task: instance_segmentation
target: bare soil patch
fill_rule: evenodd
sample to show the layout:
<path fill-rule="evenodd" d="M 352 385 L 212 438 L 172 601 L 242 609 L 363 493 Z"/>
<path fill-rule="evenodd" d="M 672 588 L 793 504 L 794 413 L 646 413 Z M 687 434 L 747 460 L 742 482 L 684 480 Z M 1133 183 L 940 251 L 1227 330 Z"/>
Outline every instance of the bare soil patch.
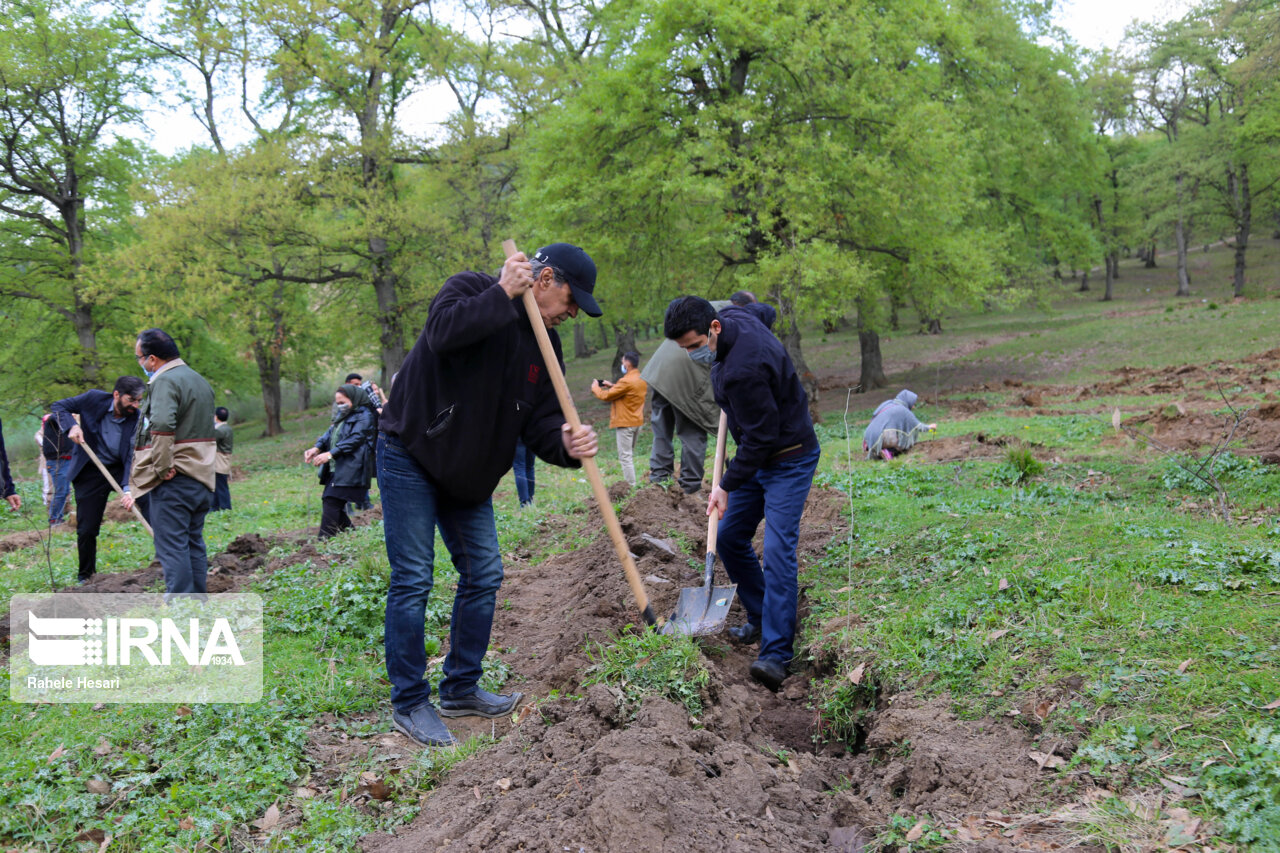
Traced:
<path fill-rule="evenodd" d="M 418 819 L 393 835 L 378 832 L 363 839 L 365 851 L 594 850 L 622 851 L 861 850 L 893 813 L 932 813 L 948 820 L 1034 808 L 1051 794 L 1041 783 L 1055 775 L 1027 756 L 1037 744 L 1033 730 L 1002 720 L 961 721 L 949 713 L 946 698 L 921 702 L 904 693 L 872 712 L 864 752 L 819 738 L 820 722 L 809 701 L 815 672 L 800 669 L 775 694 L 754 683 L 745 672 L 756 650 L 732 646 L 723 634 L 700 640 L 711 676 L 701 717 L 693 720 L 682 706 L 652 697 L 630 718 L 611 688 L 584 685 L 590 664 L 584 645 L 636 627 L 636 609 L 608 538 L 603 532 L 584 547 L 537 563 L 510 560 L 494 631 L 494 642 L 513 671 L 512 685 L 534 699 L 512 720 L 451 719 L 455 732 L 500 735 L 497 745 L 459 764 L 437 788 L 425 796 Z M 705 499 L 650 487 L 634 493 L 619 515 L 656 612 L 670 613 L 682 586 L 699 585 L 705 536 Z M 814 490 L 801 525 L 801 561 L 819 559 L 832 538 L 846 535 L 845 497 Z M 312 737 L 331 765 L 345 754 L 366 755 L 373 745 L 387 775 L 367 781 L 394 788 L 395 765 L 411 744 L 397 735 L 378 735 L 351 746 L 330 726 Z M 1000 843 L 987 849 L 1043 849 L 1038 840 L 1013 843 L 1000 834 L 1008 825 L 988 826 L 972 821 L 972 841 L 993 835 Z M 376 799 L 377 785 L 366 785 L 365 797 Z"/>

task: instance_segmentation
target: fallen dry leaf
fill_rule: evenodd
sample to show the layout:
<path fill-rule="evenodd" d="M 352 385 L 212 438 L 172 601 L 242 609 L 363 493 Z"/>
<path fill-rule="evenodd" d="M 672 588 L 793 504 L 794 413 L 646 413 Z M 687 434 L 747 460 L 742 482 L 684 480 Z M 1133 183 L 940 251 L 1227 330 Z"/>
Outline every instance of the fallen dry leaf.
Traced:
<path fill-rule="evenodd" d="M 93 711 L 99 711 L 105 708 L 105 703 L 98 702 L 94 704 L 91 709 Z"/>
<path fill-rule="evenodd" d="M 98 849 L 98 853 L 105 853 L 113 839 L 112 835 L 106 833 Z"/>
<path fill-rule="evenodd" d="M 300 799 L 309 799 L 313 798 L 317 795 L 318 791 L 312 788 L 305 786 L 300 786 L 295 789 L 295 795 Z"/>
<path fill-rule="evenodd" d="M 1027 756 L 1035 762 L 1041 770 L 1048 768 L 1053 769 L 1063 766 L 1067 761 L 1061 757 L 1050 753 L 1043 753 L 1035 751 L 1030 751 Z"/>
<path fill-rule="evenodd" d="M 1186 659 L 1180 663 L 1177 669 L 1178 674 L 1184 674 L 1189 666 L 1193 661 L 1195 659 Z"/>
<path fill-rule="evenodd" d="M 1046 719 L 1055 707 L 1054 704 L 1046 700 L 1043 700 L 1035 706 L 1034 711 L 1035 716 L 1041 720 Z"/>
<path fill-rule="evenodd" d="M 195 821 L 189 816 L 183 818 L 179 823 L 179 829 L 184 830 L 191 830 L 195 828 Z"/>
<path fill-rule="evenodd" d="M 106 794 L 110 792 L 112 786 L 108 782 L 98 779 L 91 779 L 86 781 L 86 788 L 89 793 L 98 794 Z"/>
<path fill-rule="evenodd" d="M 478 785 L 473 787 L 473 794 L 477 800 L 482 800 L 482 795 L 480 789 Z"/>
<path fill-rule="evenodd" d="M 923 835 L 926 828 L 926 822 L 921 820 L 906 833 L 904 840 L 909 843 L 913 843 L 919 840 Z"/>
<path fill-rule="evenodd" d="M 1008 633 L 1010 629 L 999 629 L 991 631 L 987 635 L 986 640 L 988 643 L 996 640 Z"/>
<path fill-rule="evenodd" d="M 187 706 L 183 705 L 178 707 L 174 713 L 178 716 L 189 716 L 192 712 L 191 708 Z"/>
<path fill-rule="evenodd" d="M 65 751 L 65 745 L 61 744 L 54 749 L 47 759 L 47 763 L 51 764 L 64 755 Z"/>
<path fill-rule="evenodd" d="M 1009 583 L 1006 578 L 1001 578 L 998 584 L 998 590 L 1004 591 L 1009 588 Z"/>
<path fill-rule="evenodd" d="M 273 803 L 266 811 L 262 818 L 253 822 L 254 826 L 263 831 L 268 832 L 272 830 L 278 825 L 280 818 L 280 814 L 277 803 Z"/>
<path fill-rule="evenodd" d="M 1118 433 L 1120 429 L 1122 417 L 1118 407 L 1113 409 L 1112 418 L 1112 423 L 1114 431 Z"/>
<path fill-rule="evenodd" d="M 865 670 L 865 663 L 860 663 L 859 665 L 849 672 L 847 677 L 852 684 L 857 685 L 861 684 Z"/>
<path fill-rule="evenodd" d="M 494 781 L 494 787 L 501 791 L 507 791 L 511 788 L 512 780 L 508 777 L 504 777 Z"/>
<path fill-rule="evenodd" d="M 98 743 L 93 750 L 94 753 L 100 756 L 104 756 L 108 754 L 112 751 L 113 747 L 105 738 L 100 736 Z"/>
<path fill-rule="evenodd" d="M 1265 710 L 1273 710 L 1280 709 L 1280 698 L 1279 698 L 1269 703 L 1262 708 Z"/>

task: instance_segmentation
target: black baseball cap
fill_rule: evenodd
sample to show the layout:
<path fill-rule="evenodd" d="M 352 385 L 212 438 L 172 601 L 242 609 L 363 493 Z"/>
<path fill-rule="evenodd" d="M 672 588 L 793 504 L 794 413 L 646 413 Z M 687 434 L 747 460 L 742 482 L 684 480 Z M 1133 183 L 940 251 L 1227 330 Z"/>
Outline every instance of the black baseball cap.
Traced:
<path fill-rule="evenodd" d="M 602 312 L 593 295 L 597 271 L 594 262 L 584 250 L 577 246 L 566 243 L 554 243 L 538 249 L 532 259 L 556 269 L 562 274 L 570 288 L 577 306 L 591 317 L 600 317 Z"/>

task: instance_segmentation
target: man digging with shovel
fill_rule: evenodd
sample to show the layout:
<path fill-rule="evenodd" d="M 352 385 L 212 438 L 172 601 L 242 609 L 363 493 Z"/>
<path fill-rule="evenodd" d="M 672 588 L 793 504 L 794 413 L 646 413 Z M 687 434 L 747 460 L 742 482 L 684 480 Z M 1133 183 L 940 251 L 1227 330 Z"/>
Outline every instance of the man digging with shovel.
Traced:
<path fill-rule="evenodd" d="M 706 299 L 687 295 L 669 304 L 664 321 L 664 335 L 692 353 L 705 345 L 715 354 L 711 377 L 715 399 L 725 414 L 738 451 L 709 496 L 707 513 L 720 516 L 717 549 L 749 620 L 743 626 L 729 629 L 730 637 L 741 644 L 761 643 L 758 658 L 750 667 L 751 677 L 774 692 L 781 686 L 791 660 L 797 620 L 798 590 L 797 550 L 800 519 L 820 455 L 820 447 L 810 419 L 806 395 L 786 350 L 753 311 L 733 305 L 718 313 Z M 762 565 L 751 544 L 761 520 L 766 521 Z"/>
<path fill-rule="evenodd" d="M 589 256 L 576 246 L 558 242 L 538 250 L 531 261 L 521 253 L 510 254 L 498 276 L 466 271 L 449 278 L 431 304 L 426 325 L 396 378 L 393 392 L 381 415 L 377 459 L 387 553 L 391 568 L 385 623 L 386 666 L 392 686 L 393 726 L 420 745 L 445 746 L 458 743 L 439 716 L 505 717 L 519 704 L 522 694 L 497 695 L 479 688 L 483 657 L 489 644 L 497 591 L 504 576 L 492 504 L 492 491 L 511 466 L 517 439 L 546 462 L 572 468 L 597 452 L 597 435 L 588 424 L 571 431 L 564 418 L 534 331 L 520 302 L 530 289 L 542 320 L 549 329 L 582 311 L 595 318 L 602 314 L 593 296 L 597 268 Z M 449 652 L 444 662 L 438 709 L 430 700 L 431 686 L 425 678 L 424 613 L 433 584 L 434 542 L 437 527 L 459 574 L 450 624 Z M 549 330 L 555 353 L 563 368 L 558 335 Z"/>

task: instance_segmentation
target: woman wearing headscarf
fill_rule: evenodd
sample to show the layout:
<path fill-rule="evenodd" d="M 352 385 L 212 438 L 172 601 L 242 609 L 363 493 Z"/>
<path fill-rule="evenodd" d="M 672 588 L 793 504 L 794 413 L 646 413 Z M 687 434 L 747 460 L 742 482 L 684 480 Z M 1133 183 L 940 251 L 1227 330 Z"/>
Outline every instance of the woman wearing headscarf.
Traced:
<path fill-rule="evenodd" d="M 304 461 L 322 468 L 319 479 L 325 487 L 322 498 L 322 511 L 319 538 L 327 538 L 353 526 L 345 508 L 348 502 L 357 501 L 368 491 L 374 468 L 373 445 L 375 437 L 375 420 L 368 393 L 358 385 L 344 384 L 335 393 L 331 427 L 304 454 Z"/>
<path fill-rule="evenodd" d="M 912 411 L 918 397 L 914 392 L 904 389 L 894 398 L 879 405 L 874 412 L 872 420 L 864 432 L 863 449 L 869 459 L 881 458 L 887 460 L 907 451 L 915 442 L 920 432 L 936 429 L 936 424 L 922 424 Z"/>

